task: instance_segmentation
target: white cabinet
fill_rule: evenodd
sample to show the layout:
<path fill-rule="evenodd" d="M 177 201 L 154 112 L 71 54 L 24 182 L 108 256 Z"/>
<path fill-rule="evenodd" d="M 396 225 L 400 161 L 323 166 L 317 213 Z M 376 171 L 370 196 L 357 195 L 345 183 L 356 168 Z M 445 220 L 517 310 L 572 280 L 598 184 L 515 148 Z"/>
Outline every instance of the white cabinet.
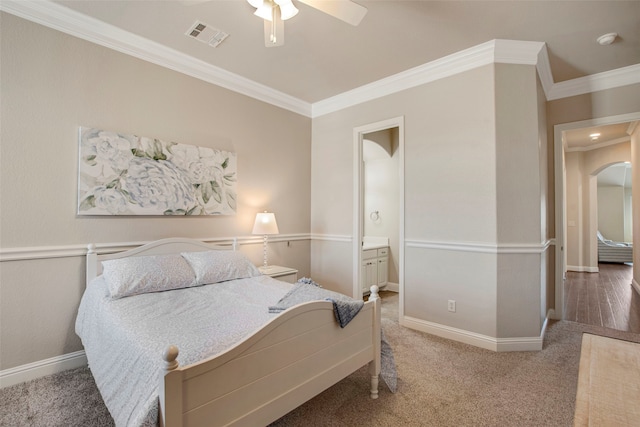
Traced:
<path fill-rule="evenodd" d="M 386 285 L 388 281 L 388 248 L 382 248 L 377 250 L 378 254 L 377 259 L 377 284 L 379 288 Z"/>
<path fill-rule="evenodd" d="M 380 287 L 387 284 L 388 276 L 388 248 L 383 248 L 363 250 L 362 255 L 361 278 L 361 288 L 363 293 L 369 292 L 371 286 L 376 285 Z"/>

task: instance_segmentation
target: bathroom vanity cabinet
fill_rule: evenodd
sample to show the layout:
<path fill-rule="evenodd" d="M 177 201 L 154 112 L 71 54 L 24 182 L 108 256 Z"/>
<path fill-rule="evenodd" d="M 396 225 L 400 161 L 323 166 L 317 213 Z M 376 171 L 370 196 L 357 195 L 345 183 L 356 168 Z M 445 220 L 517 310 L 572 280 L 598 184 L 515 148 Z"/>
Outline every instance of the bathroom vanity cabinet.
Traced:
<path fill-rule="evenodd" d="M 368 293 L 372 285 L 376 285 L 381 288 L 387 284 L 388 278 L 388 259 L 389 251 L 388 247 L 367 249 L 362 251 L 361 282 L 361 287 L 363 294 Z"/>

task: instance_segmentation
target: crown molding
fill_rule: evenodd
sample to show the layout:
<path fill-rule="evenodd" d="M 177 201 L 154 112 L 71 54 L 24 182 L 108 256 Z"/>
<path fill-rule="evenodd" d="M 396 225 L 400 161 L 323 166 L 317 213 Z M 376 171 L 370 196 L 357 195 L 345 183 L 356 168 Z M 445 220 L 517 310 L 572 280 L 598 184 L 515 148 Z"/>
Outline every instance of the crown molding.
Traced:
<path fill-rule="evenodd" d="M 584 147 L 565 148 L 565 152 L 585 152 L 623 143 L 630 142 L 630 136 L 628 136 L 605 141 Z"/>
<path fill-rule="evenodd" d="M 540 50 L 545 49 L 545 44 L 540 42 L 526 42 L 507 40 L 493 40 L 455 53 L 377 81 L 312 104 L 312 117 L 317 117 L 355 105 L 395 93 L 496 62 L 500 63 L 525 64 L 533 65 L 537 64 Z"/>
<path fill-rule="evenodd" d="M 0 10 L 65 33 L 230 90 L 307 117 L 314 118 L 407 89 L 444 78 L 492 63 L 523 64 L 536 66 L 547 100 L 554 100 L 617 87 L 640 83 L 640 64 L 557 83 L 553 81 L 546 45 L 542 42 L 506 40 L 493 40 L 433 61 L 312 104 L 197 59 L 183 53 L 49 1 L 43 0 L 1 0 Z"/>
<path fill-rule="evenodd" d="M 554 100 L 620 87 L 640 83 L 640 64 L 633 65 L 609 71 L 561 82 L 555 83 L 547 95 L 547 100 Z"/>
<path fill-rule="evenodd" d="M 553 78 L 550 65 L 548 53 L 546 46 L 538 52 L 538 60 L 536 66 L 537 71 L 545 96 L 547 100 L 554 84 Z"/>
<path fill-rule="evenodd" d="M 197 59 L 183 53 L 80 13 L 50 1 L 16 0 L 1 0 L 0 10 L 65 33 L 146 61 L 190 76 L 305 116 L 310 117 L 311 105 L 299 99 Z"/>

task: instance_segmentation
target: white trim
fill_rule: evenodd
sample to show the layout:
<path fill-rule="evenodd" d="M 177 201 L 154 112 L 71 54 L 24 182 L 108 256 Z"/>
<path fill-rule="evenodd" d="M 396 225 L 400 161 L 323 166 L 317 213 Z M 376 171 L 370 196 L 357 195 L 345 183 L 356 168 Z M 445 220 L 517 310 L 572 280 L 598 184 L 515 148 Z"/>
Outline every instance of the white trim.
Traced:
<path fill-rule="evenodd" d="M 411 247 L 487 253 L 542 253 L 551 245 L 556 243 L 551 239 L 543 243 L 521 244 L 489 244 L 473 242 L 438 242 L 418 240 L 405 240 L 406 247 Z M 0 248 L 0 262 L 85 256 L 87 252 L 87 244 L 6 248 Z M 270 242 L 279 242 L 308 240 L 342 242 L 353 242 L 353 237 L 349 235 L 312 234 L 299 233 L 297 234 L 282 234 L 268 238 Z M 98 253 L 111 253 L 123 251 L 149 243 L 151 241 L 137 241 L 133 242 L 99 243 L 95 244 Z M 263 239 L 253 236 L 245 236 L 237 238 L 224 237 L 220 238 L 192 238 L 208 243 L 212 243 L 220 245 L 231 244 L 235 241 L 240 245 L 251 244 L 263 244 Z"/>
<path fill-rule="evenodd" d="M 542 87 L 546 98 L 552 89 L 554 83 L 549 61 L 548 52 L 546 48 L 545 49 L 541 49 L 538 55 L 538 61 L 536 65 L 537 72 L 541 82 Z"/>
<path fill-rule="evenodd" d="M 545 48 L 545 44 L 541 42 L 523 42 L 508 40 L 492 40 L 407 70 L 312 104 L 312 118 L 317 117 L 365 102 L 395 93 L 444 78 L 496 62 L 519 64 L 536 64 L 539 51 Z"/>
<path fill-rule="evenodd" d="M 310 234 L 284 234 L 269 236 L 268 241 L 269 243 L 280 242 L 310 240 Z M 252 244 L 258 244 L 263 245 L 264 241 L 263 236 L 246 236 L 235 239 L 239 245 Z M 204 240 L 209 243 L 214 242 L 211 240 Z"/>
<path fill-rule="evenodd" d="M 87 245 L 66 245 L 64 246 L 47 246 L 31 247 L 9 248 L 0 248 L 0 262 L 9 261 L 57 258 L 81 256 L 85 255 L 87 251 Z"/>
<path fill-rule="evenodd" d="M 76 244 L 74 245 L 48 246 L 8 248 L 0 248 L 0 262 L 71 257 L 84 256 L 87 254 L 88 244 Z M 93 244 L 99 254 L 111 253 L 124 251 L 150 243 L 152 241 L 139 241 L 135 242 L 99 243 Z M 207 243 L 213 243 L 219 245 L 231 245 L 237 242 L 239 245 L 252 244 L 263 244 L 263 238 L 254 236 L 245 236 L 238 238 L 231 238 L 227 237 L 219 238 L 192 238 Z M 302 233 L 300 234 L 282 234 L 268 238 L 270 242 L 280 242 L 306 240 L 311 240 L 311 235 Z M 351 241 L 350 235 L 347 241 Z"/>
<path fill-rule="evenodd" d="M 591 75 L 566 81 L 555 83 L 546 95 L 548 101 L 590 93 L 598 91 L 640 83 L 640 64 L 633 65 Z"/>
<path fill-rule="evenodd" d="M 87 359 L 84 350 L 83 350 L 23 365 L 0 371 L 0 388 L 4 388 L 10 386 L 67 370 L 87 366 Z"/>
<path fill-rule="evenodd" d="M 324 241 L 347 242 L 352 242 L 353 238 L 351 235 L 334 235 L 316 234 L 312 234 L 311 236 L 311 240 Z"/>
<path fill-rule="evenodd" d="M 408 316 L 404 316 L 401 320 L 400 325 L 416 330 L 455 341 L 498 352 L 523 351 L 538 351 L 542 349 L 544 335 L 547 323 L 545 320 L 540 336 L 534 337 L 497 338 L 435 323 L 422 320 Z"/>
<path fill-rule="evenodd" d="M 281 108 L 309 117 L 311 113 L 311 105 L 304 101 L 200 60 L 168 47 L 52 2 L 48 1 L 2 0 L 0 10 L 65 33 L 114 50 L 187 75 L 248 96 Z"/>
<path fill-rule="evenodd" d="M 639 295 L 640 295 L 640 283 L 634 279 L 633 279 L 631 284 L 632 286 Z"/>
<path fill-rule="evenodd" d="M 630 142 L 630 138 L 628 135 L 627 137 L 623 137 L 606 141 L 596 144 L 591 145 L 584 147 L 565 148 L 565 152 L 584 152 L 602 148 L 623 143 Z"/>
<path fill-rule="evenodd" d="M 545 43 L 533 41 L 493 40 L 444 57 L 414 68 L 312 104 L 159 44 L 50 1 L 16 0 L 1 0 L 0 10 L 88 41 L 190 76 L 296 113 L 313 118 L 413 87 L 447 77 L 495 62 L 500 63 L 535 65 L 548 101 L 596 91 L 640 83 L 640 64 L 634 65 L 554 84 Z"/>
<path fill-rule="evenodd" d="M 389 291 L 399 293 L 400 289 L 399 283 L 387 282 L 387 284 L 381 287 L 380 290 Z"/>
<path fill-rule="evenodd" d="M 474 242 L 440 242 L 420 240 L 405 240 L 406 247 L 458 251 L 497 254 L 540 254 L 545 252 L 555 242 L 551 239 L 541 243 L 517 244 L 501 244 Z"/>
<path fill-rule="evenodd" d="M 580 272 L 584 272 L 595 273 L 599 272 L 599 268 L 597 267 L 583 266 L 579 266 L 567 265 L 566 269 L 568 270 L 566 271 Z"/>

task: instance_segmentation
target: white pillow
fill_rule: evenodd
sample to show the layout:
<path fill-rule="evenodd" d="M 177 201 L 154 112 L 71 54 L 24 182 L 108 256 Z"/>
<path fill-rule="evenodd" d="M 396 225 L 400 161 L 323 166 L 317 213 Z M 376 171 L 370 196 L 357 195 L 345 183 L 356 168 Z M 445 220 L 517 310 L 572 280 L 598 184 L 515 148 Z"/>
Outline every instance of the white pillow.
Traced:
<path fill-rule="evenodd" d="M 210 284 L 236 279 L 252 277 L 261 275 L 260 271 L 256 268 L 244 254 L 238 251 L 223 250 L 217 251 L 187 252 L 181 254 L 191 266 L 196 276 L 197 285 Z"/>
<path fill-rule="evenodd" d="M 114 299 L 138 294 L 183 288 L 196 285 L 194 272 L 184 258 L 177 254 L 161 255 L 130 257 L 103 261 L 103 275 L 108 287 L 110 295 Z"/>

